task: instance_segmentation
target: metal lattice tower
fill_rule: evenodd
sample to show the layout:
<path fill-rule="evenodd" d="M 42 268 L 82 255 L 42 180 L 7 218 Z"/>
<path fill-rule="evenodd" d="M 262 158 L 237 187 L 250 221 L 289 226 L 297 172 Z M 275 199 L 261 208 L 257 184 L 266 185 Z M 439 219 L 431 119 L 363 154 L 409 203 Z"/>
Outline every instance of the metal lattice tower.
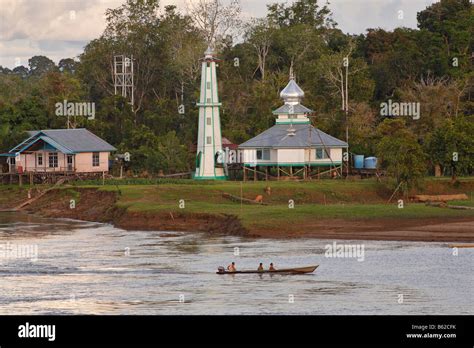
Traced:
<path fill-rule="evenodd" d="M 114 58 L 114 83 L 115 95 L 119 94 L 125 98 L 131 99 L 129 100 L 133 110 L 134 104 L 134 69 L 133 54 L 130 58 L 123 55 L 115 55 Z"/>

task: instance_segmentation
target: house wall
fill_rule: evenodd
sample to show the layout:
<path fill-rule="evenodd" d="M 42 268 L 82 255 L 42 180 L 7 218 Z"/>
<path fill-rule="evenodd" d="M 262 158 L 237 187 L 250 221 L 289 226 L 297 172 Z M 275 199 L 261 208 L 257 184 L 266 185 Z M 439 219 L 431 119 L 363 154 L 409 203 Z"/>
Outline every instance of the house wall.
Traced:
<path fill-rule="evenodd" d="M 61 171 L 65 171 L 67 168 L 67 155 L 66 155 L 58 151 L 58 167 L 54 168 L 49 167 L 49 151 L 38 151 L 31 154 L 20 154 L 20 160 L 16 162 L 16 169 L 20 166 L 23 168 L 23 171 L 37 171 L 39 172 L 44 171 L 48 172 Z M 109 152 L 101 152 L 99 156 L 99 167 L 93 167 L 92 163 L 92 152 L 88 152 L 86 153 L 80 153 L 73 155 L 73 167 L 75 171 L 80 173 L 99 172 L 107 172 L 109 169 Z M 37 163 L 37 153 L 43 153 L 43 165 L 39 166 Z"/>
<path fill-rule="evenodd" d="M 88 152 L 86 153 L 80 153 L 76 154 L 76 172 L 107 172 L 109 169 L 108 163 L 109 157 L 109 152 L 101 152 L 99 159 L 99 167 L 92 167 L 92 160 L 93 152 Z"/>
<path fill-rule="evenodd" d="M 327 148 L 329 151 L 330 158 L 324 159 L 316 159 L 316 149 L 295 148 L 291 149 L 270 149 L 270 160 L 257 160 L 256 155 L 257 149 L 243 149 L 243 163 L 249 165 L 274 165 L 278 164 L 283 165 L 288 165 L 321 164 L 319 165 L 328 164 L 342 164 L 343 148 Z"/>
<path fill-rule="evenodd" d="M 283 164 L 299 164 L 303 165 L 305 162 L 305 149 L 278 149 L 278 163 Z"/>
<path fill-rule="evenodd" d="M 246 164 L 255 164 L 255 165 L 276 163 L 278 160 L 278 150 L 274 149 L 270 149 L 270 159 L 268 160 L 257 160 L 257 149 L 244 149 L 242 152 L 242 162 Z"/>
<path fill-rule="evenodd" d="M 54 168 L 49 167 L 49 151 L 39 151 L 29 154 L 20 154 L 20 160 L 16 162 L 16 169 L 21 165 L 23 172 L 34 171 L 45 171 L 50 172 L 59 171 L 63 171 L 66 166 L 66 160 L 63 153 L 58 152 L 58 167 Z M 43 153 L 43 163 L 40 167 L 37 162 L 37 153 Z"/>
<path fill-rule="evenodd" d="M 343 148 L 326 148 L 329 150 L 330 160 L 329 158 L 325 159 L 316 159 L 316 149 L 312 149 L 311 148 L 309 157 L 307 156 L 310 160 L 309 159 L 310 163 L 319 164 L 327 163 L 330 164 L 332 163 L 337 164 L 341 164 L 342 160 Z"/>

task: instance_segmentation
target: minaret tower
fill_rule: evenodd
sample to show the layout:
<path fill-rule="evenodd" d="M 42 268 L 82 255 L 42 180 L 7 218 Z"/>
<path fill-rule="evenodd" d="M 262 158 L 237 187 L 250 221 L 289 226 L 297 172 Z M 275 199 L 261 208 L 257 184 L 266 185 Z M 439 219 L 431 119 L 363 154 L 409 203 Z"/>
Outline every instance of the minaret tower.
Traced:
<path fill-rule="evenodd" d="M 221 124 L 220 121 L 220 109 L 221 103 L 219 103 L 218 95 L 216 69 L 216 59 L 214 53 L 210 47 L 206 50 L 202 65 L 200 99 L 198 104 L 199 110 L 198 141 L 197 150 L 195 179 L 208 180 L 224 180 L 227 178 L 224 171 L 224 154 L 222 150 Z"/>

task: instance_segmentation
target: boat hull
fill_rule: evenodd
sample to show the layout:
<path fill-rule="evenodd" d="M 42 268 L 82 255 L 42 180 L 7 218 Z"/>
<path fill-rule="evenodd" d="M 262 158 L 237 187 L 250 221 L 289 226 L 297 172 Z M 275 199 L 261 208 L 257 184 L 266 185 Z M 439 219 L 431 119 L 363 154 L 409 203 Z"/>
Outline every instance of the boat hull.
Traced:
<path fill-rule="evenodd" d="M 311 273 L 315 271 L 315 269 L 320 265 L 317 265 L 313 266 L 301 267 L 297 268 L 279 269 L 273 271 L 267 270 L 260 271 L 254 270 L 247 270 L 231 272 L 227 271 L 221 272 L 216 272 L 216 274 L 268 274 L 266 273 L 275 274 L 302 274 Z"/>

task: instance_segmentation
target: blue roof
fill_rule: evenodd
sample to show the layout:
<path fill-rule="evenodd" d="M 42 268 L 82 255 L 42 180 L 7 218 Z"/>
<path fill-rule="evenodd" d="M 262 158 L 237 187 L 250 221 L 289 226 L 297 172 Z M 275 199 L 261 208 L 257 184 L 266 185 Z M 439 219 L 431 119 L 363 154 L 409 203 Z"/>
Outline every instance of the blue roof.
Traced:
<path fill-rule="evenodd" d="M 249 140 L 240 145 L 239 148 L 298 148 L 322 146 L 329 147 L 347 147 L 347 143 L 325 133 L 309 124 L 299 124 L 287 125 L 277 124 Z M 289 132 L 290 128 L 292 128 L 293 132 Z"/>
<path fill-rule="evenodd" d="M 109 152 L 116 151 L 116 148 L 111 145 L 86 129 L 82 128 L 78 129 L 60 129 L 50 130 L 28 131 L 30 137 L 9 151 L 11 153 L 20 152 L 24 151 L 37 142 L 37 141 L 42 140 L 62 153 L 71 154 L 85 152 Z"/>

